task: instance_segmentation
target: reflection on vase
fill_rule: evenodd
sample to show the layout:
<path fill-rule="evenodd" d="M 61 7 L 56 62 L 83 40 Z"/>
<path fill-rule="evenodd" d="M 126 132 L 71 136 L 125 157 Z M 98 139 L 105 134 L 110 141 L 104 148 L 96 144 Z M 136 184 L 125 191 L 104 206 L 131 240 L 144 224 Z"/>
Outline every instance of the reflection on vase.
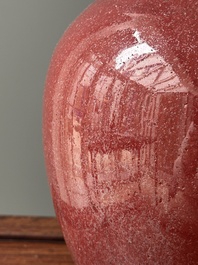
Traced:
<path fill-rule="evenodd" d="M 154 257 L 160 257 L 168 263 L 173 265 L 179 253 L 192 253 L 198 244 L 193 246 L 198 240 L 198 225 L 195 221 L 198 217 L 197 203 L 198 197 L 198 112 L 197 95 L 194 94 L 192 85 L 185 74 L 181 74 L 174 65 L 174 58 L 170 57 L 170 61 L 164 58 L 163 53 L 146 41 L 146 35 L 134 21 L 117 25 L 113 25 L 98 32 L 85 39 L 73 50 L 64 63 L 60 73 L 53 99 L 52 148 L 54 155 L 53 160 L 56 178 L 52 179 L 52 189 L 60 193 L 60 206 L 60 218 L 65 226 L 65 237 L 74 239 L 70 245 L 75 257 L 79 257 L 78 264 L 87 264 L 87 259 L 83 260 L 83 247 L 89 253 L 89 243 L 97 244 L 97 252 L 94 257 L 92 245 L 89 263 L 94 264 L 93 259 L 98 259 L 98 253 L 101 246 L 101 265 L 109 256 L 108 245 L 118 264 L 144 264 L 145 258 L 151 257 L 153 263 Z M 144 242 L 141 246 L 142 256 L 140 261 L 139 250 L 134 242 Z M 122 253 L 114 253 L 114 248 L 118 251 L 118 245 L 122 247 Z M 151 243 L 155 245 L 154 255 L 150 247 Z M 158 37 L 162 38 L 155 28 L 152 29 Z M 189 240 L 187 245 L 183 238 L 184 234 Z M 89 49 L 85 48 L 89 42 Z M 91 232 L 94 228 L 95 234 Z"/>
<path fill-rule="evenodd" d="M 60 139 L 55 134 L 55 142 L 59 141 L 62 147 L 61 160 L 65 162 L 72 175 L 63 180 L 66 186 L 63 190 L 63 196 L 67 202 L 71 201 L 88 206 L 90 202 L 88 196 L 92 202 L 95 195 L 91 194 L 94 190 L 100 193 L 99 187 L 114 181 L 126 181 L 130 181 L 130 185 L 134 187 L 135 191 L 143 192 L 144 181 L 153 181 L 153 201 L 158 202 L 164 194 L 157 194 L 159 182 L 166 179 L 166 195 L 173 182 L 173 167 L 181 144 L 192 122 L 193 96 L 188 91 L 188 87 L 183 86 L 182 81 L 169 64 L 154 50 L 145 54 L 133 54 L 133 58 L 127 57 L 127 62 L 123 59 L 119 71 L 113 68 L 113 58 L 108 64 L 104 63 L 98 54 L 85 51 L 74 66 L 73 78 L 74 82 L 69 84 L 68 95 L 64 95 L 67 104 L 65 108 L 67 120 L 62 116 L 60 127 Z M 138 49 L 139 44 L 135 43 L 133 52 Z M 82 191 L 78 198 L 75 189 Z M 95 189 L 91 189 L 92 185 L 100 185 Z M 72 188 L 65 193 L 69 186 Z M 76 198 L 69 199 L 70 195 Z M 120 39 L 119 32 L 117 38 Z M 116 34 L 112 37 L 116 39 Z M 174 147 L 170 147 L 174 142 Z"/>

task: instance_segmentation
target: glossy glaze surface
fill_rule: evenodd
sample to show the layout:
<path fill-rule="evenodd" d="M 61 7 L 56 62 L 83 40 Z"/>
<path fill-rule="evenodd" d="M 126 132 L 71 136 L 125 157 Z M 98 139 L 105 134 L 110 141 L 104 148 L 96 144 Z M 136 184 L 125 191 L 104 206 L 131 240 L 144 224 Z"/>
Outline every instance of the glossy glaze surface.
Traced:
<path fill-rule="evenodd" d="M 44 102 L 43 136 L 47 169 L 55 207 L 67 242 L 78 265 L 142 265 L 146 264 L 175 265 L 198 264 L 198 110 L 198 35 L 197 30 L 198 18 L 198 1 L 186 1 L 100 0 L 91 5 L 71 26 L 65 33 L 55 49 L 49 69 L 46 84 Z"/>

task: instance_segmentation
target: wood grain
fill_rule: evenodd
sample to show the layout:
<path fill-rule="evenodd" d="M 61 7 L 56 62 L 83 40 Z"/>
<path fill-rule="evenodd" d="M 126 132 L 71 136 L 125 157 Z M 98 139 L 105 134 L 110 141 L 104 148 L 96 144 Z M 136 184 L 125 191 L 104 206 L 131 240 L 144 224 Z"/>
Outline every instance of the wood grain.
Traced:
<path fill-rule="evenodd" d="M 40 217 L 27 217 L 5 216 L 0 216 L 0 265 L 74 265 L 71 256 L 67 247 L 65 243 L 58 223 L 56 218 Z"/>
<path fill-rule="evenodd" d="M 0 264 L 3 265 L 48 265 L 74 265 L 73 261 L 65 244 L 60 242 L 42 242 L 34 241 L 36 242 L 24 241 L 0 241 Z"/>
<path fill-rule="evenodd" d="M 56 218 L 44 217 L 40 217 L 10 216 L 0 216 L 0 238 L 19 238 L 46 239 L 50 239 L 63 240 L 62 232 L 61 231 L 60 226 L 57 221 Z"/>

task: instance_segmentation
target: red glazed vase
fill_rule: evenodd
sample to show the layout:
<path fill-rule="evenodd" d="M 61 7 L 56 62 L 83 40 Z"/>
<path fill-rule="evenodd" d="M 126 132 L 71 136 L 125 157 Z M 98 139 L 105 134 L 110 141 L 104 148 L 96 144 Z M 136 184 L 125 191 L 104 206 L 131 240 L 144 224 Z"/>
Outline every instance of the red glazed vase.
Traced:
<path fill-rule="evenodd" d="M 66 31 L 54 51 L 47 77 L 44 98 L 43 132 L 45 159 L 55 208 L 66 242 L 70 249 L 76 265 L 189 265 L 198 264 L 198 50 L 198 1 L 190 0 L 98 0 L 93 3 Z"/>

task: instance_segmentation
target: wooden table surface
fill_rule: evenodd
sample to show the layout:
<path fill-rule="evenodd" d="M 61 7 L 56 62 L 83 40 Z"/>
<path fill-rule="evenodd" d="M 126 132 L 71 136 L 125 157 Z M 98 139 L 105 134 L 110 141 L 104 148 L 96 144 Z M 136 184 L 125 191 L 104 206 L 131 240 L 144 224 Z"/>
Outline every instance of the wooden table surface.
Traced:
<path fill-rule="evenodd" d="M 71 257 L 65 243 L 58 223 L 57 222 L 56 218 L 41 217 L 24 217 L 4 216 L 0 216 L 0 265 L 74 265 Z"/>

